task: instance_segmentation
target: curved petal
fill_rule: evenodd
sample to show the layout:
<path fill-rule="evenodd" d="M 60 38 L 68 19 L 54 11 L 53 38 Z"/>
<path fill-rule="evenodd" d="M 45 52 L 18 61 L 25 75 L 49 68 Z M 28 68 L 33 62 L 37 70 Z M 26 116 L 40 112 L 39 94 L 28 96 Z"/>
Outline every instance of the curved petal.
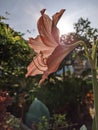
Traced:
<path fill-rule="evenodd" d="M 47 60 L 48 72 L 49 74 L 56 71 L 58 68 L 63 59 L 76 47 L 76 45 L 74 46 L 69 46 L 71 47 L 63 45 L 59 45 L 53 52 L 52 54 Z"/>
<path fill-rule="evenodd" d="M 65 11 L 65 9 L 63 9 L 61 10 L 52 16 L 52 34 L 57 43 L 59 43 L 59 39 L 60 41 L 59 36 L 59 30 L 56 26 L 59 20 Z"/>
<path fill-rule="evenodd" d="M 58 68 L 63 59 L 75 48 L 78 44 L 73 44 L 71 45 L 60 45 L 56 47 L 56 48 L 47 60 L 47 64 L 48 68 L 43 74 L 42 78 L 39 83 L 41 84 L 45 81 L 44 80 L 48 78 L 48 75 L 56 71 L 57 71 Z"/>
<path fill-rule="evenodd" d="M 55 47 L 54 48 L 52 47 L 47 46 L 42 42 L 41 38 L 45 40 L 47 43 L 48 41 L 44 38 L 46 37 L 42 37 L 38 36 L 34 39 L 33 38 L 29 38 L 29 46 L 37 53 L 38 53 L 42 52 L 43 54 L 43 56 L 44 58 L 49 56 L 49 54 L 50 56 L 53 51 L 54 51 Z"/>
<path fill-rule="evenodd" d="M 32 61 L 27 68 L 27 70 L 26 77 L 30 76 L 34 76 L 38 74 L 43 74 L 43 71 L 41 71 L 37 68 L 36 67 L 34 63 L 34 61 Z"/>
<path fill-rule="evenodd" d="M 63 9 L 53 15 L 52 18 L 53 18 L 52 22 L 53 26 L 56 26 L 59 20 L 65 11 L 65 9 Z"/>
<path fill-rule="evenodd" d="M 35 39 L 31 38 L 29 38 L 29 45 L 36 53 L 40 53 L 38 52 L 45 50 L 43 49 L 47 49 L 47 46 L 44 44 L 43 43 L 41 40 L 40 36 L 37 36 Z"/>
<path fill-rule="evenodd" d="M 52 21 L 49 16 L 43 13 L 42 14 L 42 15 L 39 19 L 37 24 L 39 33 L 41 36 L 46 37 L 46 38 L 48 42 L 46 44 L 44 40 L 43 38 L 42 40 L 47 46 L 54 47 L 58 45 L 59 43 L 58 44 L 52 35 Z"/>
<path fill-rule="evenodd" d="M 26 75 L 26 77 L 30 76 L 34 76 L 38 74 L 43 74 L 43 72 L 47 70 L 46 60 L 44 59 L 43 58 L 41 53 L 35 57 L 34 58 L 32 62 L 31 62 L 27 68 L 27 72 L 28 71 Z"/>

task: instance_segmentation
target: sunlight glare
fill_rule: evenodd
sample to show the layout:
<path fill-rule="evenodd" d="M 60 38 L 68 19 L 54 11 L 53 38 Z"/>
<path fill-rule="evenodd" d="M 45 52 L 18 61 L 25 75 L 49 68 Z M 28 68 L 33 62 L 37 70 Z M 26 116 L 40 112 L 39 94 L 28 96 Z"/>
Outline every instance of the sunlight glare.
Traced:
<path fill-rule="evenodd" d="M 72 22 L 66 21 L 61 21 L 58 23 L 58 27 L 60 31 L 60 36 L 63 34 L 67 34 L 74 31 L 73 26 L 71 23 Z"/>

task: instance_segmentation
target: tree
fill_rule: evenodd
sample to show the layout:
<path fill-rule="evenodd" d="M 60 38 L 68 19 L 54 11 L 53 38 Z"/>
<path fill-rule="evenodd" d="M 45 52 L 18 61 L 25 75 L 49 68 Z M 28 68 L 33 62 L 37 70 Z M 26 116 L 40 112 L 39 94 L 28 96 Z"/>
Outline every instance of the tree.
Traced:
<path fill-rule="evenodd" d="M 28 63 L 33 55 L 34 54 L 29 47 L 27 42 L 24 38 L 23 40 L 21 33 L 19 32 L 14 31 L 13 29 L 9 27 L 9 25 L 4 23 L 1 18 L 0 25 L 0 80 L 0 88 L 7 89 L 11 89 L 12 87 L 19 86 L 20 82 L 23 79 L 21 78 L 25 79 L 26 67 Z"/>
<path fill-rule="evenodd" d="M 91 22 L 87 19 L 80 18 L 77 23 L 74 24 L 75 33 L 78 35 L 85 41 L 89 44 L 95 40 L 96 40 L 96 39 L 98 35 L 98 29 L 96 28 L 91 27 Z"/>

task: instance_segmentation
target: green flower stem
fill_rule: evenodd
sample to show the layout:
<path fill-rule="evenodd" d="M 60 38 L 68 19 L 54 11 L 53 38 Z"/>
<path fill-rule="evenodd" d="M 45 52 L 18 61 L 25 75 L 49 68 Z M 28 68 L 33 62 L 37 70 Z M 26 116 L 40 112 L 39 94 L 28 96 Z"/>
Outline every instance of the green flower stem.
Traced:
<path fill-rule="evenodd" d="M 95 114 L 95 126 L 96 124 L 95 128 L 97 128 L 94 130 L 98 130 L 98 88 L 97 75 L 96 69 L 92 69 L 92 76 L 93 90 L 94 96 L 94 100 Z"/>
<path fill-rule="evenodd" d="M 98 42 L 97 40 L 96 43 L 93 44 L 92 49 L 92 54 L 90 53 L 88 48 L 85 42 L 81 41 L 79 41 L 81 42 L 79 43 L 83 45 L 85 49 L 85 53 L 90 63 L 92 74 L 92 81 L 93 87 L 94 101 L 95 115 L 95 122 L 94 126 L 95 124 L 94 128 L 96 128 L 93 130 L 98 130 L 98 89 L 97 74 L 97 61 L 96 63 L 97 59 L 96 53 Z"/>

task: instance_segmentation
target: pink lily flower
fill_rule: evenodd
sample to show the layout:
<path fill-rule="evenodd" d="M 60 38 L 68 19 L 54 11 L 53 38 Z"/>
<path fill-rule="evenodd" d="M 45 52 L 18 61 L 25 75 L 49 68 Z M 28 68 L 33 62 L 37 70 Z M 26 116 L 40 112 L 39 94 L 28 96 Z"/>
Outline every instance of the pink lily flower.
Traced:
<path fill-rule="evenodd" d="M 48 78 L 48 74 L 49 75 L 54 72 L 56 72 L 59 66 L 62 61 L 62 60 L 78 45 L 73 43 L 67 44 L 68 43 L 64 44 L 60 43 L 59 30 L 56 26 L 60 18 L 64 12 L 65 10 L 63 9 L 58 12 L 52 16 L 52 21 L 49 16 L 45 14 L 45 10 L 44 8 L 41 12 L 41 16 L 42 15 L 39 19 L 37 25 L 39 33 L 39 34 L 35 39 L 31 38 L 29 40 L 29 45 L 37 54 L 34 58 L 33 60 L 27 68 L 28 73 L 27 71 L 26 77 L 30 76 L 34 76 L 38 74 L 42 74 L 42 78 L 39 83 L 41 85 L 44 81 L 44 80 Z"/>

